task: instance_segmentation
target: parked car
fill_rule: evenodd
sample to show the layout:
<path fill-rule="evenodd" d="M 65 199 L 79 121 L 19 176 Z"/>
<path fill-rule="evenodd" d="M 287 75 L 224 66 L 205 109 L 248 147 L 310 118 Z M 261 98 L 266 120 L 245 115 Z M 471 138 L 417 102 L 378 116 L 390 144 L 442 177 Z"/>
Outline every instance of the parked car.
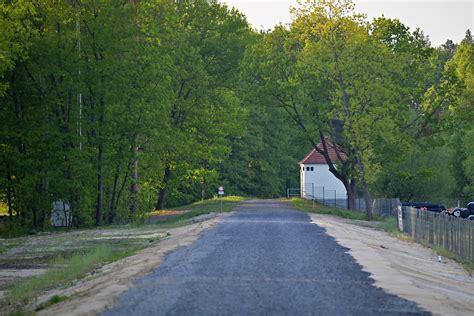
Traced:
<path fill-rule="evenodd" d="M 467 205 L 467 209 L 468 209 L 472 212 L 474 212 L 474 202 L 469 202 Z"/>
<path fill-rule="evenodd" d="M 467 208 L 463 208 L 457 207 L 459 208 L 454 208 L 450 214 L 451 215 L 462 218 L 467 218 L 471 220 L 474 220 L 474 202 L 469 202 L 466 207 Z"/>
<path fill-rule="evenodd" d="M 403 201 L 402 206 L 410 207 L 422 210 L 426 210 L 428 211 L 441 213 L 440 212 L 446 211 L 446 209 L 444 205 L 438 203 L 422 202 L 404 202 Z"/>

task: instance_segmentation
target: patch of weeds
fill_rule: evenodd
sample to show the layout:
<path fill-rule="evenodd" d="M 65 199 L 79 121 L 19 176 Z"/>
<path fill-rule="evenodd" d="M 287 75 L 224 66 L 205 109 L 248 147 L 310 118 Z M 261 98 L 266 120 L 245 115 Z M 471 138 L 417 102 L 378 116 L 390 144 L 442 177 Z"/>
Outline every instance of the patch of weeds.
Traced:
<path fill-rule="evenodd" d="M 404 233 L 399 230 L 398 225 L 397 218 L 395 217 L 384 217 L 380 223 L 380 227 L 391 236 L 403 241 L 410 242 L 414 242 L 414 240 L 408 235 Z"/>
<path fill-rule="evenodd" d="M 46 302 L 38 306 L 35 310 L 35 311 L 39 311 L 44 309 L 61 302 L 66 300 L 70 298 L 68 296 L 54 295 Z"/>
<path fill-rule="evenodd" d="M 153 243 L 160 240 L 159 239 L 158 237 L 156 238 L 151 238 L 147 241 L 150 243 Z"/>
<path fill-rule="evenodd" d="M 290 200 L 293 207 L 298 210 L 310 213 L 331 215 L 355 220 L 367 220 L 367 216 L 365 212 L 354 211 L 326 206 L 321 204 L 315 203 L 313 209 L 313 203 L 312 201 L 299 198 L 293 198 Z"/>
<path fill-rule="evenodd" d="M 397 219 L 394 217 L 387 217 L 382 219 L 380 226 L 383 230 L 391 234 L 398 233 L 399 231 L 397 223 Z"/>
<path fill-rule="evenodd" d="M 12 307 L 19 306 L 27 303 L 44 291 L 64 286 L 71 283 L 75 280 L 80 279 L 104 264 L 119 260 L 134 253 L 136 249 L 119 252 L 114 252 L 110 245 L 98 245 L 93 248 L 81 253 L 76 253 L 68 257 L 61 256 L 53 260 L 51 264 L 55 268 L 51 268 L 42 275 L 25 279 L 15 283 L 9 286 L 6 297 L 6 303 Z"/>

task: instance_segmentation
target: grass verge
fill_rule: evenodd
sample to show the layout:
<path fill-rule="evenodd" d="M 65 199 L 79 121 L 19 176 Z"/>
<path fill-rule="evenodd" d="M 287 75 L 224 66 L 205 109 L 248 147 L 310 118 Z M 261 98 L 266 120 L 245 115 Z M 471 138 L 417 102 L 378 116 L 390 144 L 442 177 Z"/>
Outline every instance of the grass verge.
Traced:
<path fill-rule="evenodd" d="M 313 202 L 309 200 L 298 198 L 292 198 L 290 201 L 293 207 L 294 208 L 301 211 L 310 213 L 331 215 L 356 220 L 367 220 L 367 216 L 365 212 L 352 211 L 348 210 L 331 207 L 315 203 L 313 208 Z"/>
<path fill-rule="evenodd" d="M 246 200 L 246 198 L 238 196 L 229 196 L 221 198 L 215 198 L 197 202 L 187 205 L 176 208 L 176 210 L 183 210 L 185 209 L 190 211 L 179 216 L 155 224 L 164 227 L 173 227 L 180 226 L 186 224 L 187 220 L 197 216 L 211 213 L 228 212 L 232 211 L 236 207 L 239 202 Z M 158 215 L 160 211 L 154 211 L 144 215 L 148 217 Z M 221 201 L 222 203 L 222 209 L 221 206 Z"/>
<path fill-rule="evenodd" d="M 114 251 L 109 245 L 98 245 L 85 252 L 74 254 L 68 257 L 58 257 L 52 260 L 53 267 L 40 276 L 33 277 L 22 280 L 13 284 L 7 289 L 7 293 L 4 304 L 14 310 L 20 308 L 28 303 L 45 291 L 66 286 L 70 284 L 74 281 L 83 277 L 105 264 L 119 260 L 132 254 L 139 249 L 118 252 Z M 65 299 L 64 297 L 56 298 L 53 297 L 48 303 L 51 305 Z"/>

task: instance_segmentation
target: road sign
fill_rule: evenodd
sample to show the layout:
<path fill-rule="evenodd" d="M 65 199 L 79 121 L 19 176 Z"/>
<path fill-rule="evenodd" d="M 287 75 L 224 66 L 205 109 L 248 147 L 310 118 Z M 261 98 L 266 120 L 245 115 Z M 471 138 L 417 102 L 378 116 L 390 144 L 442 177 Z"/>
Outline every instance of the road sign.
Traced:
<path fill-rule="evenodd" d="M 221 185 L 218 189 L 218 195 L 224 195 L 224 187 L 222 186 Z"/>

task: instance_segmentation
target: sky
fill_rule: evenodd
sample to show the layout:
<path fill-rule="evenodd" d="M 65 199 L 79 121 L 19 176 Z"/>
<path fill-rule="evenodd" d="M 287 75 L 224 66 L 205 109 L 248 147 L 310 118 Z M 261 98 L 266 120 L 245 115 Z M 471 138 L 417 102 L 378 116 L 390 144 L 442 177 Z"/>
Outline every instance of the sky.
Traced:
<path fill-rule="evenodd" d="M 428 35 L 433 46 L 438 46 L 446 42 L 447 38 L 459 43 L 464 37 L 466 29 L 474 30 L 474 0 L 353 0 L 356 6 L 357 12 L 366 14 L 370 21 L 375 17 L 380 17 L 382 14 L 389 18 L 397 18 L 412 30 L 418 27 L 423 30 L 424 34 Z M 280 22 L 285 24 L 291 22 L 290 7 L 298 5 L 296 0 L 220 0 L 231 7 L 233 6 L 246 15 L 247 19 L 255 29 L 271 29 Z"/>

